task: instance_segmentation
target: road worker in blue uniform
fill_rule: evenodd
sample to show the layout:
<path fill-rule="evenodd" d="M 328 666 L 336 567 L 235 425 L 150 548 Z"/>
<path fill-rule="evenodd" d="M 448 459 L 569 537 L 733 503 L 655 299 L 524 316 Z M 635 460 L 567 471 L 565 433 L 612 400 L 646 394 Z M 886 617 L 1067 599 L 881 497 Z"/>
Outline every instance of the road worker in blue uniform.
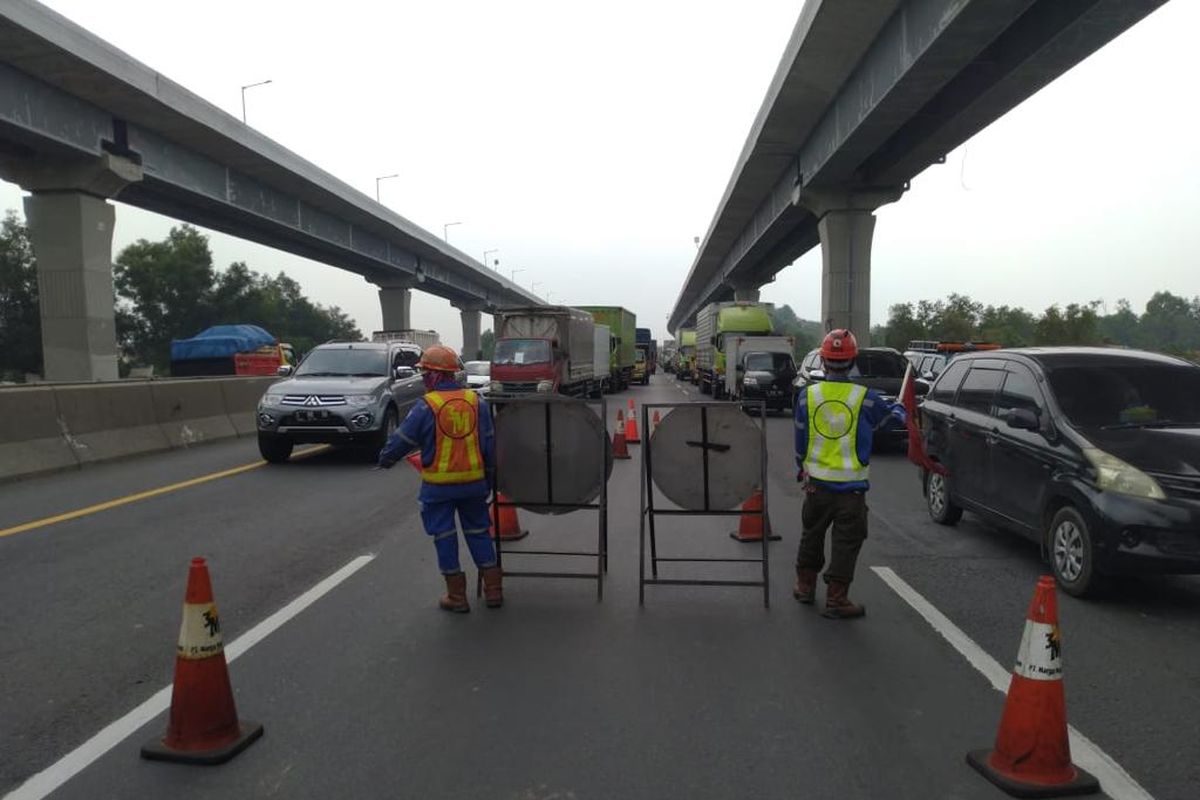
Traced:
<path fill-rule="evenodd" d="M 446 583 L 446 595 L 439 600 L 440 609 L 462 613 L 469 612 L 466 575 L 460 567 L 456 514 L 471 556 L 482 577 L 486 607 L 497 608 L 503 605 L 502 576 L 489 530 L 488 496 L 490 491 L 489 479 L 494 463 L 494 441 L 491 416 L 486 403 L 476 392 L 461 387 L 455 378 L 462 365 L 452 349 L 438 345 L 426 349 L 419 361 L 427 393 L 419 400 L 379 453 L 379 466 L 389 468 L 414 450 L 420 450 L 423 484 L 419 496 L 423 526 L 434 541 L 438 563 Z"/>
<path fill-rule="evenodd" d="M 826 602 L 822 615 L 829 618 L 844 619 L 864 616 L 866 608 L 851 601 L 848 594 L 859 553 L 868 533 L 868 511 L 865 498 L 869 487 L 869 464 L 874 432 L 891 414 L 904 419 L 903 406 L 885 400 L 877 391 L 849 382 L 849 375 L 858 354 L 857 340 L 849 330 L 839 329 L 827 333 L 820 350 L 826 378 L 809 384 L 798 396 L 795 411 L 795 450 L 801 478 L 805 483 L 805 498 L 802 510 L 802 534 L 796 563 L 797 581 L 793 594 L 803 604 L 815 603 L 817 577 L 826 563 L 824 544 L 827 531 L 832 527 L 830 560 L 824 574 Z"/>

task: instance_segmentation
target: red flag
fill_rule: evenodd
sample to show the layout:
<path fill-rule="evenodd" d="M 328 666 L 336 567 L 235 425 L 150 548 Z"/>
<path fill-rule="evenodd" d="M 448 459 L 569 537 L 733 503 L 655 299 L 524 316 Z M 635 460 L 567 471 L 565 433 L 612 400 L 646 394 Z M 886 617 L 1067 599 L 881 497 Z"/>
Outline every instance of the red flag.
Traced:
<path fill-rule="evenodd" d="M 901 388 L 901 400 L 906 413 L 906 424 L 908 436 L 908 457 L 910 461 L 924 469 L 943 475 L 947 472 L 943 465 L 930 459 L 924 448 L 922 432 L 920 428 L 918 415 L 913 368 L 910 363 Z"/>
<path fill-rule="evenodd" d="M 423 469 L 423 464 L 421 458 L 421 451 L 415 451 L 404 459 L 406 462 L 420 473 Z"/>

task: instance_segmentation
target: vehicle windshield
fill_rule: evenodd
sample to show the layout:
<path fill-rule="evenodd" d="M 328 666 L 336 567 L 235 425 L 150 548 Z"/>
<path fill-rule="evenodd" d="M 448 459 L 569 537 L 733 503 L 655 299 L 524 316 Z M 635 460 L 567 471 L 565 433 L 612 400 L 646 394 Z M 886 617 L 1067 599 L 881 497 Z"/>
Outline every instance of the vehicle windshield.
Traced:
<path fill-rule="evenodd" d="M 893 353 L 860 353 L 856 359 L 854 368 L 850 372 L 850 377 L 873 378 L 902 378 L 906 372 L 907 361 L 904 357 Z"/>
<path fill-rule="evenodd" d="M 644 352 L 639 349 L 636 353 L 635 358 L 636 362 L 641 363 L 646 360 L 646 356 Z"/>
<path fill-rule="evenodd" d="M 382 377 L 387 375 L 387 351 L 376 349 L 326 348 L 313 350 L 296 370 L 296 376 L 341 376 Z"/>
<path fill-rule="evenodd" d="M 791 355 L 784 353 L 751 353 L 745 357 L 745 366 L 747 371 L 757 371 L 778 373 L 795 372 L 794 362 Z"/>
<path fill-rule="evenodd" d="M 468 362 L 465 366 L 467 376 L 482 376 L 487 377 L 490 373 L 490 362 Z"/>
<path fill-rule="evenodd" d="M 1130 428 L 1147 427 L 1200 426 L 1200 368 L 1129 359 L 1128 363 L 1111 361 L 1048 368 L 1048 378 L 1055 397 L 1071 424 L 1076 427 Z"/>
<path fill-rule="evenodd" d="M 550 343 L 543 339 L 506 339 L 496 342 L 492 363 L 496 365 L 520 365 L 546 363 L 551 362 L 551 352 Z"/>

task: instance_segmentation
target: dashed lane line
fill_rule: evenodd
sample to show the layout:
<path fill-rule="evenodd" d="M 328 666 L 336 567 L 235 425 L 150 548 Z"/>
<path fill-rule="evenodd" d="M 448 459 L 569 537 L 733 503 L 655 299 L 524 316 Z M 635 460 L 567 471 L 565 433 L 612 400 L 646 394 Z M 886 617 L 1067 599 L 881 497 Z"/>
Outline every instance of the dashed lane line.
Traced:
<path fill-rule="evenodd" d="M 924 597 L 888 567 L 874 566 L 872 570 L 922 617 L 979 672 L 989 681 L 995 690 L 1003 694 L 1007 693 L 1011 674 Z M 1074 762 L 1097 777 L 1104 792 L 1113 800 L 1154 800 L 1152 796 L 1113 759 L 1098 746 L 1072 726 L 1068 726 L 1070 748 Z"/>
<path fill-rule="evenodd" d="M 70 753 L 45 770 L 33 776 L 14 791 L 5 796 L 3 800 L 41 800 L 140 729 L 169 707 L 173 687 L 168 685 L 121 718 L 110 724 Z M 375 559 L 376 554 L 365 554 L 355 558 L 341 568 L 312 587 L 279 610 L 256 625 L 225 648 L 226 662 L 232 662 Z"/>
<path fill-rule="evenodd" d="M 221 471 L 208 474 L 176 483 L 128 495 L 60 514 L 20 524 L 0 530 L 0 538 L 30 531 L 79 518 L 209 482 L 233 476 L 264 467 L 268 462 L 260 461 Z M 298 452 L 291 456 L 293 460 L 310 456 L 329 448 L 325 444 Z"/>

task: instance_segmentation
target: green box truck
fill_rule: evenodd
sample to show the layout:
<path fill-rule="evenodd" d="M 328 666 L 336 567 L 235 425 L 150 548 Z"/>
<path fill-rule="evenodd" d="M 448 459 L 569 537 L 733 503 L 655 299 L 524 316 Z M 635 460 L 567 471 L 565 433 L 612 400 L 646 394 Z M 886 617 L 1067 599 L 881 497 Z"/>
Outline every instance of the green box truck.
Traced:
<path fill-rule="evenodd" d="M 726 337 L 735 334 L 745 336 L 766 336 L 772 333 L 771 304 L 756 302 L 737 301 L 714 303 L 704 307 L 697 313 L 696 338 L 696 371 L 701 392 L 714 395 L 714 399 L 722 399 L 727 393 L 726 368 Z"/>
<path fill-rule="evenodd" d="M 605 306 L 579 306 L 579 308 L 590 313 L 597 324 L 607 325 L 611 331 L 612 343 L 612 355 L 610 365 L 610 389 L 614 392 L 622 391 L 630 385 L 636 354 L 636 317 L 634 313 L 621 307 Z"/>

